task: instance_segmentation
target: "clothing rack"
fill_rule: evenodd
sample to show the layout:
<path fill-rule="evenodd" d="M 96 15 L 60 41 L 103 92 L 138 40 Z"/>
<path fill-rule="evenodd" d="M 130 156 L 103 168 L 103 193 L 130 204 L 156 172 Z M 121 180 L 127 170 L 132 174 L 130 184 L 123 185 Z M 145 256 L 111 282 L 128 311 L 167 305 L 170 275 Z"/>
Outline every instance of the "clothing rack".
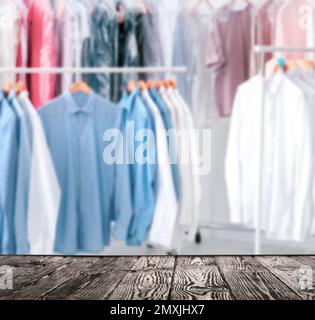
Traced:
<path fill-rule="evenodd" d="M 9 74 L 57 74 L 70 73 L 78 75 L 81 74 L 98 74 L 102 73 L 107 74 L 132 74 L 136 73 L 149 74 L 156 73 L 173 74 L 186 73 L 188 69 L 186 66 L 178 66 L 174 67 L 36 67 L 0 67 L 0 74 L 8 73 Z M 179 255 L 176 249 L 167 252 L 168 255 Z"/>
<path fill-rule="evenodd" d="M 255 254 L 261 254 L 261 222 L 263 213 L 262 210 L 263 183 L 262 185 L 263 177 L 263 173 L 264 165 L 263 161 L 264 153 L 264 148 L 265 120 L 265 103 L 266 85 L 265 81 L 263 83 L 261 115 L 262 122 L 261 125 L 261 131 L 260 154 L 260 176 L 259 195 L 259 199 L 257 211 L 256 215 L 255 238 Z M 261 68 L 260 72 L 265 80 L 266 75 L 266 57 L 267 53 L 274 53 L 278 52 L 282 53 L 294 52 L 313 53 L 315 52 L 315 48 L 311 47 L 307 48 L 299 47 L 287 47 L 265 46 L 255 46 L 255 52 L 260 54 L 261 64 Z"/>
<path fill-rule="evenodd" d="M 260 175 L 259 196 L 258 207 L 256 211 L 256 224 L 254 229 L 236 225 L 232 225 L 227 223 L 216 223 L 204 226 L 200 226 L 199 229 L 228 230 L 247 232 L 255 232 L 254 249 L 254 253 L 257 255 L 261 254 L 261 221 L 263 213 L 262 210 L 262 192 L 263 184 L 262 186 L 263 165 L 264 150 L 263 148 L 264 144 L 265 122 L 265 116 L 264 118 L 265 110 L 265 102 L 266 84 L 264 80 L 263 86 L 261 106 L 261 117 L 262 121 L 261 126 L 260 156 Z M 262 46 L 261 46 L 259 45 L 254 48 L 255 53 L 260 54 L 261 66 L 260 73 L 265 80 L 266 75 L 266 64 L 267 60 L 266 57 L 268 53 L 284 52 L 282 53 L 294 52 L 313 53 L 315 52 L 315 48 L 291 47 Z M 198 236 L 200 240 L 200 232 L 198 232 Z"/>

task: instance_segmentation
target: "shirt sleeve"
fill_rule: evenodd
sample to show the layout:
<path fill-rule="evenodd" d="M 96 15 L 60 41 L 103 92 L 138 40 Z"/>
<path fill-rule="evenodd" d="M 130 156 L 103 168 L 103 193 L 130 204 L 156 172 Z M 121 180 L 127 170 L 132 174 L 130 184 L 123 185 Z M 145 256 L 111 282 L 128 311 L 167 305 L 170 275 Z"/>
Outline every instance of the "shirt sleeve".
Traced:
<path fill-rule="evenodd" d="M 156 201 L 155 188 L 155 184 L 157 168 L 156 162 L 152 163 L 149 159 L 155 160 L 155 137 L 149 134 L 147 139 L 144 137 L 143 141 L 136 142 L 136 150 L 140 150 L 140 148 L 144 147 L 143 154 L 148 160 L 148 162 L 142 163 L 137 162 L 133 165 L 135 172 L 134 187 L 133 194 L 135 195 L 133 203 L 134 209 L 133 218 L 129 229 L 128 240 L 128 245 L 141 245 L 145 239 L 149 231 L 149 228 L 152 222 L 154 214 Z M 144 130 L 143 133 L 146 134 L 146 131 L 153 132 L 153 126 L 148 117 L 143 122 L 142 126 Z"/>
<path fill-rule="evenodd" d="M 225 170 L 227 189 L 228 196 L 230 209 L 230 221 L 234 223 L 242 223 L 242 211 L 241 198 L 242 200 L 241 191 L 241 179 L 240 146 L 241 111 L 242 95 L 241 90 L 238 90 L 236 96 L 234 104 L 228 141 L 227 151 L 225 165 Z"/>
<path fill-rule="evenodd" d="M 210 22 L 208 34 L 209 32 L 209 39 L 207 45 L 206 65 L 210 68 L 217 69 L 221 68 L 224 64 L 225 63 L 223 45 L 222 37 L 221 37 L 219 25 L 218 21 L 215 19 L 211 23 Z"/>
<path fill-rule="evenodd" d="M 17 254 L 28 254 L 29 252 L 28 229 L 27 231 L 28 222 L 27 224 L 28 212 L 28 200 L 30 180 L 31 168 L 31 151 L 30 138 L 26 126 L 26 119 L 24 115 L 21 119 L 20 136 L 20 143 L 18 155 L 17 182 L 15 212 L 14 216 L 15 222 L 16 246 Z"/>
<path fill-rule="evenodd" d="M 297 124 L 296 144 L 296 164 L 294 182 L 294 192 L 295 196 L 294 203 L 294 215 L 293 224 L 295 233 L 294 238 L 298 241 L 304 239 L 305 235 L 309 233 L 313 215 L 311 211 L 311 205 L 307 205 L 311 202 L 313 175 L 314 172 L 313 167 L 313 153 L 312 132 L 313 132 L 311 120 L 315 118 L 311 116 L 310 108 L 313 108 L 313 105 L 306 105 L 304 97 L 300 97 L 298 104 L 299 115 L 295 120 Z"/>
<path fill-rule="evenodd" d="M 118 163 L 114 164 L 115 166 L 114 194 L 114 234 L 118 240 L 127 241 L 128 230 L 133 213 L 132 199 L 131 186 L 129 165 L 125 161 L 125 156 L 121 158 L 124 159 L 123 163 Z M 118 135 L 116 142 L 116 150 L 122 154 L 118 155 L 118 159 L 119 157 L 124 155 L 124 141 L 120 138 L 125 135 Z M 116 128 L 120 129 L 123 134 L 124 132 L 123 128 L 124 126 L 124 114 L 122 111 L 119 116 L 119 124 Z"/>

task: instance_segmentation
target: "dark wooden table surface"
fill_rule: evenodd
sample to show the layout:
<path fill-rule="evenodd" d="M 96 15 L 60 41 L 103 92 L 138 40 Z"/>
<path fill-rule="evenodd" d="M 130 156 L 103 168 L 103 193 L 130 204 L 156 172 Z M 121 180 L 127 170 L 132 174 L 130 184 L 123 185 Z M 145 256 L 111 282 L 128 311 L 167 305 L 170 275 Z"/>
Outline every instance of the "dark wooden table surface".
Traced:
<path fill-rule="evenodd" d="M 13 282 L 14 286 L 12 290 L 0 290 L 0 299 L 156 299 L 254 299 L 315 299 L 315 257 L 253 257 L 249 256 L 243 257 L 104 257 L 18 257 L 2 256 L 0 260 L 0 266 L 6 265 L 13 267 Z M 301 277 L 305 268 L 312 269 L 313 287 L 303 288 Z"/>

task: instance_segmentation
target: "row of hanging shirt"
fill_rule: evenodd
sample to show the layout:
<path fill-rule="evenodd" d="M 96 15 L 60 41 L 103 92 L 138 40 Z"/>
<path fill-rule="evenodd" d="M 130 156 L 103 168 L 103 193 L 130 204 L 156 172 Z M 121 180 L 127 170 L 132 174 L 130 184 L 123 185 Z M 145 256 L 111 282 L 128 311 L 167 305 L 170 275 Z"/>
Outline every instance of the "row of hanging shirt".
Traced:
<path fill-rule="evenodd" d="M 313 47 L 315 43 L 315 2 L 311 0 L 262 0 L 256 1 L 234 0 L 213 11 L 212 17 L 209 21 L 209 28 L 205 63 L 214 73 L 213 93 L 218 117 L 229 117 L 232 112 L 233 103 L 238 86 L 256 74 L 262 66 L 260 56 L 254 52 L 254 45 L 267 45 L 283 47 Z M 284 53 L 278 52 L 275 57 L 283 56 L 293 59 L 310 58 L 309 54 L 298 52 Z M 268 60 L 274 56 L 271 53 L 266 55 Z"/>
<path fill-rule="evenodd" d="M 255 44 L 283 46 L 313 46 L 315 41 L 315 12 L 312 0 L 263 0 L 259 1 L 239 0 L 226 1 L 225 5 L 217 9 L 211 0 L 196 1 L 173 0 L 106 1 L 88 0 L 3 0 L 0 4 L 0 42 L 5 44 L 5 50 L 1 50 L 0 66 L 11 67 L 17 66 L 44 67 L 63 66 L 67 67 L 136 66 L 160 66 L 186 65 L 189 70 L 186 76 L 179 76 L 178 85 L 186 101 L 192 109 L 198 127 L 209 126 L 219 117 L 226 117 L 230 116 L 236 90 L 239 85 L 255 74 L 260 65 L 259 56 L 255 55 L 253 48 Z M 118 101 L 130 77 L 126 75 L 53 75 L 35 74 L 29 76 L 27 82 L 33 104 L 38 107 L 67 89 L 74 79 L 83 78 L 96 92 L 113 101 Z M 14 81 L 14 75 L 0 75 L 0 83 L 3 87 L 9 80 Z M 161 78 L 161 75 L 149 75 L 148 79 Z M 147 78 L 143 75 L 137 75 L 135 80 Z M 291 58 L 298 58 L 296 54 L 290 54 Z"/>
<path fill-rule="evenodd" d="M 140 90 L 136 87 L 126 90 L 118 106 L 93 92 L 84 82 L 77 82 L 63 94 L 47 103 L 36 112 L 25 89 L 1 93 L 0 116 L 1 151 L 0 226 L 1 254 L 50 254 L 54 253 L 73 254 L 82 252 L 97 253 L 110 243 L 111 231 L 116 239 L 124 241 L 128 245 L 142 245 L 145 241 L 168 248 L 173 248 L 185 233 L 190 240 L 194 239 L 198 224 L 200 189 L 196 168 L 197 143 L 191 114 L 188 107 L 173 82 L 161 82 L 158 89 L 151 83 L 149 88 L 143 82 Z M 188 132 L 179 144 L 175 134 L 182 130 Z M 131 158 L 132 154 L 138 155 L 140 150 L 144 159 Z M 128 131 L 128 124 L 133 126 L 133 132 Z M 112 159 L 112 150 L 118 158 Z M 115 135 L 115 128 L 120 133 Z M 151 134 L 146 136 L 147 129 Z"/>
<path fill-rule="evenodd" d="M 261 210 L 262 214 L 261 219 L 262 229 L 266 234 L 267 238 L 279 240 L 303 241 L 315 231 L 314 190 L 315 136 L 314 132 L 315 110 L 315 73 L 314 62 L 308 61 L 286 61 L 285 65 L 281 59 L 277 68 L 277 62 L 271 60 L 268 65 L 268 78 L 264 79 L 263 75 L 257 75 L 239 87 L 235 99 L 226 159 L 226 177 L 232 222 L 252 227 L 256 227 L 257 210 Z M 261 170 L 261 127 L 264 122 L 262 173 Z M 262 184 L 262 204 L 259 208 L 260 190 Z M 265 107 L 264 119 L 261 118 L 262 114 L 263 102 Z"/>
<path fill-rule="evenodd" d="M 96 67 L 115 66 L 119 67 L 146 66 L 162 66 L 183 65 L 189 68 L 187 75 L 178 77 L 178 85 L 185 99 L 193 111 L 198 127 L 209 126 L 216 113 L 213 107 L 212 86 L 211 82 L 212 70 L 206 67 L 206 54 L 205 45 L 211 37 L 209 25 L 216 13 L 209 1 L 159 0 L 132 1 L 60 0 L 3 0 L 0 4 L 0 12 L 6 19 L 0 19 L 0 42 L 6 44 L 0 55 L 0 66 L 5 67 L 21 66 L 26 67 Z M 65 74 L 61 75 L 33 74 L 26 78 L 31 100 L 37 108 L 67 89 L 74 79 L 82 78 L 99 94 L 114 101 L 118 101 L 130 77 L 129 75 L 75 75 Z M 0 75 L 0 83 L 3 87 L 9 80 L 13 82 L 15 79 L 14 75 Z M 159 74 L 152 74 L 147 77 L 143 75 L 132 75 L 133 80 L 161 78 Z"/>
<path fill-rule="evenodd" d="M 0 44 L 5 43 L 5 50 L 1 50 L 0 61 L 0 67 L 125 67 L 144 66 L 155 67 L 172 66 L 173 37 L 176 19 L 181 2 L 177 1 L 172 2 L 165 0 L 158 1 L 148 0 L 144 1 L 86 0 L 3 0 L 0 4 L 1 17 L 0 22 Z M 28 77 L 27 82 L 31 100 L 36 108 L 40 106 L 67 89 L 74 79 L 82 78 L 92 87 L 94 91 L 113 101 L 118 101 L 130 77 L 126 75 L 107 74 L 79 75 L 72 75 L 68 74 L 58 75 L 33 74 Z M 15 75 L 0 75 L 0 83 L 2 87 L 9 81 L 15 81 Z M 161 74 L 151 74 L 148 78 L 162 78 Z M 133 75 L 130 79 L 146 78 L 144 75 Z"/>

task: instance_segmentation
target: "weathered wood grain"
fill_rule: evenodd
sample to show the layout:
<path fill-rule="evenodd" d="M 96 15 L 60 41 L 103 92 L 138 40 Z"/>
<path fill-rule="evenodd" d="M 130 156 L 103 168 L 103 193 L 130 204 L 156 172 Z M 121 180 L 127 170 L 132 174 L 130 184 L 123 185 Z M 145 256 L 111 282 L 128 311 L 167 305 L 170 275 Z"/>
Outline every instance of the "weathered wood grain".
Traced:
<path fill-rule="evenodd" d="M 80 258 L 75 259 L 71 258 L 64 258 L 62 261 L 52 265 L 48 264 L 48 269 L 44 270 L 39 274 L 26 286 L 21 287 L 21 288 L 10 293 L 8 295 L 5 299 L 38 299 L 42 297 L 45 293 L 50 291 L 56 288 L 68 280 L 68 278 L 72 276 L 74 272 L 83 268 L 91 266 L 98 258 L 87 258 Z"/>
<path fill-rule="evenodd" d="M 16 292 L 17 292 L 23 288 L 32 285 L 37 282 L 54 272 L 61 265 L 69 263 L 73 260 L 73 258 L 57 257 L 40 257 L 36 258 L 32 257 L 27 257 L 19 258 L 15 257 L 14 261 L 12 260 L 10 264 L 6 264 L 13 268 L 13 275 L 14 279 L 13 284 L 14 290 L 0 290 L 0 299 L 5 299 L 9 298 Z M 2 263 L 3 259 L 0 259 L 0 265 L 4 265 Z"/>
<path fill-rule="evenodd" d="M 312 289 L 307 289 L 302 287 L 301 280 L 302 272 L 303 272 L 302 268 L 304 268 L 307 261 L 300 261 L 300 259 L 283 256 L 279 257 L 257 257 L 257 260 L 261 262 L 268 270 L 274 274 L 293 290 L 301 297 L 306 300 L 315 300 L 315 269 L 313 269 L 313 272 L 311 280 L 312 280 Z"/>
<path fill-rule="evenodd" d="M 98 259 L 91 266 L 84 268 L 83 267 L 79 270 L 74 272 L 70 278 L 62 284 L 50 292 L 43 295 L 42 299 L 67 299 L 69 296 L 72 299 L 106 299 L 111 292 L 110 287 L 110 283 L 118 284 L 130 269 L 137 258 L 131 257 L 103 257 Z"/>
<path fill-rule="evenodd" d="M 314 270 L 315 268 L 315 257 L 313 256 L 295 256 L 291 258 L 295 259 L 294 260 L 298 261 L 303 265 L 307 265 L 313 268 Z"/>
<path fill-rule="evenodd" d="M 221 299 L 314 299 L 314 281 L 312 289 L 301 290 L 296 272 L 300 267 L 309 266 L 313 269 L 313 282 L 315 278 L 315 261 L 314 257 L 210 257 L 136 257 L 47 257 L 33 256 L 17 257 L 1 256 L 0 265 L 8 265 L 14 268 L 14 290 L 0 290 L 0 299 L 145 299 L 184 299 L 188 300 Z"/>
<path fill-rule="evenodd" d="M 158 270 L 142 271 L 132 271 L 128 272 L 124 278 L 115 289 L 109 298 L 115 300 L 130 300 L 128 299 L 137 300 L 143 300 L 141 299 L 149 300 L 154 299 L 163 300 L 167 300 L 168 298 L 171 287 L 173 270 Z"/>
<path fill-rule="evenodd" d="M 173 300 L 231 300 L 232 298 L 226 284 L 222 278 L 217 266 L 213 265 L 203 266 L 193 266 L 191 267 L 178 265 L 175 270 L 170 297 Z"/>
<path fill-rule="evenodd" d="M 299 300 L 302 298 L 294 292 L 295 291 L 290 288 L 283 282 L 261 264 L 253 257 L 216 257 L 215 259 L 219 267 L 224 278 L 231 290 L 236 300 L 274 300 L 276 299 L 281 300 Z"/>
<path fill-rule="evenodd" d="M 177 261 L 177 266 L 181 267 L 185 267 L 204 266 L 211 265 L 209 266 L 215 265 L 215 262 L 214 257 L 210 256 L 199 256 L 201 257 L 195 256 L 182 256 L 184 257 L 180 257 Z"/>
<path fill-rule="evenodd" d="M 139 257 L 139 259 L 135 261 L 131 270 L 138 270 L 147 271 L 159 269 L 165 270 L 174 269 L 175 261 L 175 257 L 167 256 L 142 256 L 144 257 Z"/>

